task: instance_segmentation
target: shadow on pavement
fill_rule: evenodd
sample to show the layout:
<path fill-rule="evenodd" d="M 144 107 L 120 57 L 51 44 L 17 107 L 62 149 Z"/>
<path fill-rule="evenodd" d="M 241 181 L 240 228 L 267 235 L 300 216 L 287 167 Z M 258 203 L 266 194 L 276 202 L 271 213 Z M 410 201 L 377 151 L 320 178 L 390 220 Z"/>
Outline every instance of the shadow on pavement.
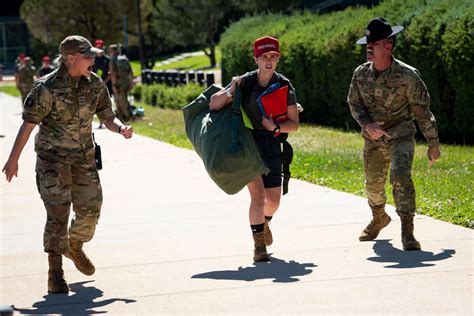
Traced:
<path fill-rule="evenodd" d="M 93 281 L 87 281 L 70 284 L 69 287 L 74 294 L 70 295 L 64 294 L 48 294 L 43 296 L 44 300 L 33 304 L 34 309 L 24 309 L 14 307 L 14 310 L 22 314 L 44 314 L 85 315 L 107 313 L 106 311 L 96 311 L 93 309 L 98 308 L 120 301 L 127 303 L 133 303 L 137 300 L 118 298 L 113 298 L 100 301 L 94 301 L 94 300 L 103 296 L 103 291 L 93 286 L 89 287 L 85 287 L 84 284 Z"/>
<path fill-rule="evenodd" d="M 260 279 L 274 279 L 273 282 L 280 283 L 296 282 L 300 280 L 295 277 L 307 275 L 313 272 L 312 269 L 307 268 L 316 267 L 313 263 L 299 263 L 292 260 L 288 262 L 271 256 L 271 261 L 267 262 L 254 263 L 253 266 L 243 268 L 242 266 L 235 270 L 212 271 L 192 276 L 192 278 L 203 279 L 228 280 L 254 281 Z"/>
<path fill-rule="evenodd" d="M 373 249 L 377 256 L 368 258 L 366 260 L 383 263 L 393 263 L 395 264 L 385 266 L 385 268 L 413 268 L 434 266 L 434 263 L 425 263 L 430 262 L 438 261 L 450 258 L 455 254 L 455 249 L 443 249 L 441 253 L 435 254 L 431 252 L 421 250 L 419 251 L 406 251 L 394 248 L 392 244 L 387 240 L 376 240 Z"/>

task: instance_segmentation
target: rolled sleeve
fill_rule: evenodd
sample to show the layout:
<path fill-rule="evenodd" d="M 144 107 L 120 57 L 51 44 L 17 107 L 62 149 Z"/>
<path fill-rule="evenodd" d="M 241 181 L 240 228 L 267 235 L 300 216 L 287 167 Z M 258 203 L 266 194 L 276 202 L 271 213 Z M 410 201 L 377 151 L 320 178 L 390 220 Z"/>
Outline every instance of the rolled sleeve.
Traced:
<path fill-rule="evenodd" d="M 289 87 L 288 92 L 287 104 L 288 106 L 292 105 L 296 105 L 297 103 L 296 93 L 294 88 L 290 82 L 288 86 Z"/>
<path fill-rule="evenodd" d="M 414 115 L 423 134 L 428 143 L 432 147 L 437 147 L 439 144 L 438 131 L 436 119 L 430 109 L 431 100 L 427 88 L 425 84 L 416 72 L 413 81 L 409 84 L 408 95 L 409 104 L 411 113 Z"/>
<path fill-rule="evenodd" d="M 51 93 L 43 86 L 41 82 L 37 82 L 33 87 L 30 92 L 27 96 L 24 102 L 22 116 L 22 120 L 39 125 L 43 121 L 44 117 L 48 115 L 51 110 L 52 102 Z"/>
<path fill-rule="evenodd" d="M 351 114 L 360 126 L 363 127 L 367 124 L 372 122 L 372 118 L 368 112 L 366 107 L 363 102 L 363 100 L 360 94 L 359 87 L 357 82 L 355 72 L 351 82 L 347 98 L 347 102 L 350 108 Z"/>
<path fill-rule="evenodd" d="M 106 87 L 103 83 L 100 95 L 98 97 L 97 105 L 96 110 L 96 114 L 101 121 L 104 121 L 110 118 L 115 116 L 114 111 L 113 113 L 112 107 L 111 100 Z"/>

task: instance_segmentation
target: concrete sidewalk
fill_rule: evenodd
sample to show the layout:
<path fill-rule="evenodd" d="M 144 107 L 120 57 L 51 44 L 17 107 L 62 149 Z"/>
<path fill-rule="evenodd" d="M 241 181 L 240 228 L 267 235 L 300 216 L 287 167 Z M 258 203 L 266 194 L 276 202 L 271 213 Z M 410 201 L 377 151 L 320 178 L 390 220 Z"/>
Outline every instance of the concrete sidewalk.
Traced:
<path fill-rule="evenodd" d="M 400 222 L 392 207 L 388 209 L 393 221 L 374 242 L 358 242 L 358 235 L 370 218 L 370 212 L 365 199 L 296 180 L 290 181 L 290 193 L 283 198 L 281 208 L 273 220 L 274 244 L 268 249 L 274 254 L 270 263 L 252 264 L 253 245 L 248 220 L 249 197 L 246 189 L 234 196 L 225 195 L 209 179 L 198 156 L 194 152 L 136 135 L 129 142 L 117 135 L 104 130 L 94 130 L 104 156 L 104 169 L 100 172 L 104 196 L 102 214 L 94 239 L 86 245 L 86 251 L 98 269 L 90 278 L 78 272 L 69 260 L 65 259 L 65 274 L 72 290 L 69 295 L 47 295 L 47 256 L 42 251 L 42 236 L 45 219 L 45 212 L 35 186 L 33 136 L 29 141 L 20 160 L 19 177 L 7 184 L 2 174 L 0 185 L 1 211 L 0 304 L 14 304 L 18 314 L 48 314 L 85 315 L 97 313 L 122 314 L 329 314 L 452 314 L 473 315 L 473 230 L 417 215 L 415 226 L 423 251 L 403 252 L 400 240 Z M 1 168 L 6 160 L 21 121 L 19 99 L 0 94 L 1 133 Z"/>

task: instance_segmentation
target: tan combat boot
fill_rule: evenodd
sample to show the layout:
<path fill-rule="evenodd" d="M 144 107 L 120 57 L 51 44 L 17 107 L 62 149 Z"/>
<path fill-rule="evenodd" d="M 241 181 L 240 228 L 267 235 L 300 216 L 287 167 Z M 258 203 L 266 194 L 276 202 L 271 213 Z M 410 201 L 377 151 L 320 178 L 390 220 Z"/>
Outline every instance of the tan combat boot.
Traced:
<path fill-rule="evenodd" d="M 385 212 L 383 208 L 379 208 L 377 209 L 372 209 L 373 218 L 367 226 L 361 233 L 359 237 L 359 241 L 369 241 L 373 240 L 378 236 L 379 232 L 391 222 L 390 216 Z"/>
<path fill-rule="evenodd" d="M 414 230 L 414 216 L 410 215 L 400 215 L 401 221 L 401 227 L 402 231 L 401 233 L 403 248 L 405 250 L 418 250 L 422 249 L 420 244 L 415 238 L 413 234 Z"/>
<path fill-rule="evenodd" d="M 269 261 L 269 255 L 266 250 L 264 232 L 260 232 L 262 233 L 253 233 L 254 245 L 254 262 L 258 262 Z"/>
<path fill-rule="evenodd" d="M 48 256 L 49 269 L 48 272 L 48 293 L 69 293 L 69 288 L 64 278 L 64 272 L 62 268 L 62 257 L 60 254 L 56 254 L 49 251 Z"/>
<path fill-rule="evenodd" d="M 266 246 L 270 246 L 273 242 L 272 232 L 271 231 L 269 225 L 270 221 L 266 219 L 265 218 L 264 229 L 264 236 L 265 244 Z"/>
<path fill-rule="evenodd" d="M 83 243 L 70 239 L 69 242 L 70 248 L 69 246 L 69 251 L 64 254 L 65 256 L 73 261 L 76 268 L 82 273 L 86 275 L 93 275 L 95 271 L 95 267 L 87 256 L 82 249 Z"/>

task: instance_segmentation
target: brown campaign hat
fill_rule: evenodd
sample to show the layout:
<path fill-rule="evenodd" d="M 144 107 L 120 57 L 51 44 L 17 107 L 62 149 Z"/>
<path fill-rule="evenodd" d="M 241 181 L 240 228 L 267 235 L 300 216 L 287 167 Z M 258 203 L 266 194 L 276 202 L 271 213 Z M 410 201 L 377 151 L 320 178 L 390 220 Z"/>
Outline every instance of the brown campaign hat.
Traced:
<path fill-rule="evenodd" d="M 83 55 L 90 56 L 94 56 L 98 53 L 103 52 L 103 50 L 96 48 L 92 46 L 91 42 L 84 37 L 77 35 L 73 35 L 65 38 L 60 44 L 59 49 L 60 54 L 64 56 L 70 54 L 79 53 Z"/>

